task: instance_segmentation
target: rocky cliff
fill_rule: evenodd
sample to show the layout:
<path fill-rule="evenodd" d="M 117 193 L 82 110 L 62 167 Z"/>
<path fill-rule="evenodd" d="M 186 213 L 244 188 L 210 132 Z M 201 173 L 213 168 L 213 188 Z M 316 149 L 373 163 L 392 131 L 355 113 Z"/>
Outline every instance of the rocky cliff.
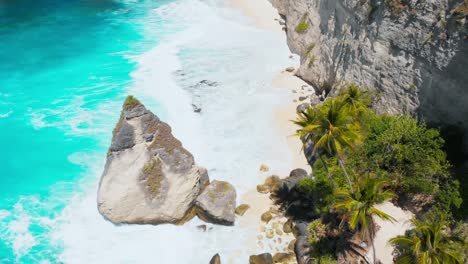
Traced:
<path fill-rule="evenodd" d="M 236 193 L 232 185 L 226 182 L 215 181 L 210 184 L 207 170 L 196 165 L 193 157 L 172 134 L 170 126 L 163 122 L 136 99 L 129 95 L 123 106 L 120 118 L 113 132 L 112 142 L 108 152 L 107 160 L 98 191 L 98 210 L 106 218 L 115 224 L 157 224 L 166 223 L 181 224 L 198 214 L 203 220 L 219 224 L 230 225 L 234 224 L 234 214 L 236 199 Z"/>
<path fill-rule="evenodd" d="M 468 25 L 466 21 L 468 13 L 468 0 L 270 0 L 286 21 L 286 31 L 290 49 L 301 56 L 301 65 L 296 74 L 315 86 L 319 93 L 333 92 L 340 83 L 354 83 L 378 91 L 381 99 L 376 106 L 378 110 L 391 113 L 411 112 L 420 114 L 429 122 L 460 125 L 468 132 L 468 50 Z"/>

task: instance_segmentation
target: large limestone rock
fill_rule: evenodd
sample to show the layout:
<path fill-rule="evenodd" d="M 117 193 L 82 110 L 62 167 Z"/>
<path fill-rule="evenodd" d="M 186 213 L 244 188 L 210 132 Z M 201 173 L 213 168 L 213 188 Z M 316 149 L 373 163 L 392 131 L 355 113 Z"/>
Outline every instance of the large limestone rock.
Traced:
<path fill-rule="evenodd" d="M 236 198 L 236 194 L 235 190 L 233 186 L 227 182 L 215 180 L 206 187 L 196 200 L 197 211 L 197 215 L 202 219 L 206 221 L 218 224 L 227 225 L 233 225 L 235 220 Z"/>
<path fill-rule="evenodd" d="M 110 221 L 116 224 L 153 224 L 170 223 L 179 224 L 193 217 L 192 209 L 196 198 L 209 182 L 208 175 L 206 169 L 196 166 L 193 157 L 172 134 L 170 126 L 149 111 L 137 100 L 130 96 L 125 102 L 118 122 L 113 132 L 112 144 L 109 149 L 106 165 L 99 186 L 97 200 L 99 212 Z"/>

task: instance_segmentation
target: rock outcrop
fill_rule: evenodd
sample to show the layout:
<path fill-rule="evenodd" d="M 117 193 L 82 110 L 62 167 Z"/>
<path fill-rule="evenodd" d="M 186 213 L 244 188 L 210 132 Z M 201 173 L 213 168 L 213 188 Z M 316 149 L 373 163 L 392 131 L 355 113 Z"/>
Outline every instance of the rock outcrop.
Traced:
<path fill-rule="evenodd" d="M 197 214 L 200 218 L 208 222 L 225 225 L 233 225 L 235 220 L 236 197 L 236 193 L 234 187 L 227 182 L 214 180 L 216 181 L 211 182 L 208 186 L 198 197 L 196 200 L 196 206 L 198 207 Z"/>
<path fill-rule="evenodd" d="M 377 111 L 391 113 L 416 112 L 429 122 L 461 126 L 468 132 L 468 107 L 464 106 L 468 99 L 468 75 L 465 71 L 468 67 L 468 0 L 429 0 L 425 1 L 379 0 L 270 0 L 286 21 L 288 45 L 292 51 L 301 56 L 301 65 L 297 72 L 298 76 L 314 85 L 318 93 L 336 92 L 336 85 L 346 83 L 354 83 L 379 92 L 380 100 L 376 105 Z"/>
<path fill-rule="evenodd" d="M 170 126 L 162 121 L 133 97 L 129 96 L 124 103 L 120 118 L 113 132 L 112 142 L 108 152 L 106 165 L 99 185 L 97 201 L 99 212 L 110 221 L 116 224 L 160 224 L 165 223 L 180 224 L 191 219 L 197 212 L 195 201 L 203 191 L 215 189 L 214 197 L 223 194 L 223 204 L 218 204 L 213 213 L 223 210 L 227 216 L 230 212 L 234 216 L 235 200 L 235 190 L 229 183 L 229 195 L 225 195 L 224 189 L 218 194 L 216 181 L 210 185 L 207 170 L 196 165 L 193 157 L 172 134 Z M 224 205 L 230 207 L 220 208 Z"/>

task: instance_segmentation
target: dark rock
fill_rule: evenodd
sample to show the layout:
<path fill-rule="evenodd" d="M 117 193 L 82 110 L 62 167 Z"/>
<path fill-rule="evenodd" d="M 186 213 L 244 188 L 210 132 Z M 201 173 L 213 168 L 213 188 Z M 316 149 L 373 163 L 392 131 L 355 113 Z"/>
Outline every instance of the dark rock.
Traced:
<path fill-rule="evenodd" d="M 309 257 L 310 249 L 310 245 L 308 239 L 310 234 L 309 231 L 309 227 L 308 223 L 304 222 L 296 222 L 293 229 L 293 232 L 296 238 L 295 248 L 294 251 L 296 255 L 296 259 L 299 264 L 303 264 L 307 263 L 306 261 Z"/>
<path fill-rule="evenodd" d="M 307 96 L 301 96 L 297 99 L 300 101 L 303 101 L 307 99 L 309 97 Z"/>
<path fill-rule="evenodd" d="M 151 142 L 153 140 L 154 136 L 153 134 L 143 134 L 143 137 L 146 142 Z"/>
<path fill-rule="evenodd" d="M 307 171 L 301 168 L 297 168 L 297 169 L 292 170 L 289 175 L 289 177 L 299 177 L 304 178 L 302 177 L 307 177 L 308 175 Z"/>
<path fill-rule="evenodd" d="M 221 264 L 221 260 L 219 254 L 215 254 L 210 261 L 209 264 Z"/>
<path fill-rule="evenodd" d="M 124 110 L 125 118 L 128 120 L 132 119 L 136 117 L 139 117 L 148 113 L 147 109 L 141 104 L 134 107 Z"/>
<path fill-rule="evenodd" d="M 207 80 L 203 80 L 199 82 L 201 83 L 199 84 L 203 84 L 209 86 L 216 86 L 219 84 L 216 82 Z"/>
<path fill-rule="evenodd" d="M 204 224 L 200 225 L 197 225 L 196 228 L 201 231 L 206 232 L 207 228 L 208 227 Z"/>
<path fill-rule="evenodd" d="M 117 126 L 114 130 L 114 136 L 110 147 L 110 151 L 123 151 L 121 150 L 132 148 L 135 144 L 134 133 L 134 129 L 125 119 L 121 118 Z"/>
<path fill-rule="evenodd" d="M 310 104 L 308 103 L 302 103 L 298 105 L 296 109 L 296 112 L 299 113 L 306 112 L 309 107 L 310 109 Z"/>
<path fill-rule="evenodd" d="M 281 179 L 280 187 L 289 192 L 296 186 L 298 182 L 308 176 L 307 171 L 303 170 L 305 169 L 296 169 L 290 172 L 290 176 L 282 180 Z"/>
<path fill-rule="evenodd" d="M 203 110 L 201 108 L 194 104 L 192 104 L 193 111 L 196 113 L 199 113 Z"/>
<path fill-rule="evenodd" d="M 289 67 L 285 69 L 287 72 L 292 72 L 296 69 L 293 67 Z"/>
<path fill-rule="evenodd" d="M 249 264 L 272 264 L 273 262 L 273 258 L 271 254 L 269 253 L 262 253 L 264 254 L 255 255 L 251 255 L 249 259 Z"/>

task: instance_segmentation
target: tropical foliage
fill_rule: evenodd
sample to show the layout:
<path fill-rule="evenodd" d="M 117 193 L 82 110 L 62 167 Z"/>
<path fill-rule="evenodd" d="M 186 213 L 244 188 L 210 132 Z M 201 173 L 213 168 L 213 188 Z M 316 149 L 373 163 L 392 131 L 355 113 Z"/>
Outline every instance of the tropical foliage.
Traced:
<path fill-rule="evenodd" d="M 373 217 L 377 217 L 386 220 L 394 221 L 393 217 L 380 210 L 375 207 L 376 204 L 380 204 L 387 200 L 393 198 L 394 194 L 392 191 L 383 189 L 388 184 L 383 180 L 378 180 L 372 177 L 365 177 L 357 186 L 356 192 L 353 193 L 347 190 L 337 191 L 335 195 L 337 200 L 333 207 L 343 213 L 343 221 L 347 221 L 351 229 L 359 231 L 363 237 L 367 236 L 371 237 L 374 236 L 374 222 Z"/>
<path fill-rule="evenodd" d="M 398 264 L 434 264 L 438 263 L 442 264 L 460 264 L 464 263 L 464 259 L 463 252 L 466 248 L 466 243 L 458 238 L 451 235 L 448 227 L 448 223 L 443 215 L 429 214 L 425 219 L 421 220 L 413 219 L 412 222 L 414 229 L 410 230 L 405 236 L 399 236 L 390 240 L 390 243 L 397 246 L 399 253 L 395 261 Z"/>
<path fill-rule="evenodd" d="M 461 201 L 458 183 L 450 173 L 450 165 L 443 150 L 444 142 L 438 130 L 429 128 L 422 122 L 409 116 L 377 115 L 371 108 L 373 95 L 355 85 L 348 85 L 341 90 L 338 95 L 300 113 L 294 122 L 299 128 L 296 135 L 300 137 L 305 146 L 313 146 L 311 164 L 314 175 L 299 182 L 294 204 L 300 199 L 305 200 L 314 220 L 310 227 L 311 260 L 321 264 L 323 259 L 334 261 L 339 256 L 345 256 L 366 261 L 364 248 L 358 242 L 357 238 L 373 242 L 375 231 L 374 218 L 393 221 L 393 217 L 375 207 L 386 200 L 398 201 L 419 194 L 430 197 L 431 214 L 446 215 L 438 225 L 433 222 L 414 220 L 415 229 L 405 235 L 391 240 L 400 250 L 399 263 L 459 263 L 461 255 L 466 254 L 466 250 L 459 250 L 459 254 L 454 254 L 454 249 L 467 245 L 464 241 L 459 242 L 446 232 L 452 210 L 460 206 Z M 468 232 L 459 232 L 458 238 Z"/>
<path fill-rule="evenodd" d="M 327 100 L 322 106 L 315 108 L 310 108 L 307 112 L 299 114 L 299 118 L 293 122 L 301 127 L 296 135 L 311 141 L 314 146 L 315 152 L 319 154 L 326 153 L 337 157 L 338 163 L 342 169 L 346 177 L 350 189 L 353 190 L 352 182 L 345 168 L 344 164 L 345 148 L 352 148 L 360 142 L 361 138 L 359 131 L 361 126 L 354 120 L 354 114 L 348 106 L 347 101 L 340 99 Z M 323 168 L 328 168 L 325 164 Z M 331 175 L 329 178 L 332 179 Z"/>
<path fill-rule="evenodd" d="M 374 250 L 374 264 L 375 262 L 375 249 L 373 243 L 373 239 L 375 235 L 375 225 L 374 218 L 377 217 L 383 220 L 390 221 L 396 220 L 391 216 L 375 207 L 375 205 L 380 204 L 394 197 L 393 191 L 383 189 L 387 186 L 387 182 L 383 180 L 377 180 L 376 178 L 367 176 L 358 183 L 356 192 L 353 193 L 347 190 L 338 191 L 336 194 L 337 201 L 333 207 L 342 213 L 342 221 L 346 221 L 351 229 L 352 231 L 357 230 L 363 239 L 368 238 L 372 243 L 372 247 Z"/>

